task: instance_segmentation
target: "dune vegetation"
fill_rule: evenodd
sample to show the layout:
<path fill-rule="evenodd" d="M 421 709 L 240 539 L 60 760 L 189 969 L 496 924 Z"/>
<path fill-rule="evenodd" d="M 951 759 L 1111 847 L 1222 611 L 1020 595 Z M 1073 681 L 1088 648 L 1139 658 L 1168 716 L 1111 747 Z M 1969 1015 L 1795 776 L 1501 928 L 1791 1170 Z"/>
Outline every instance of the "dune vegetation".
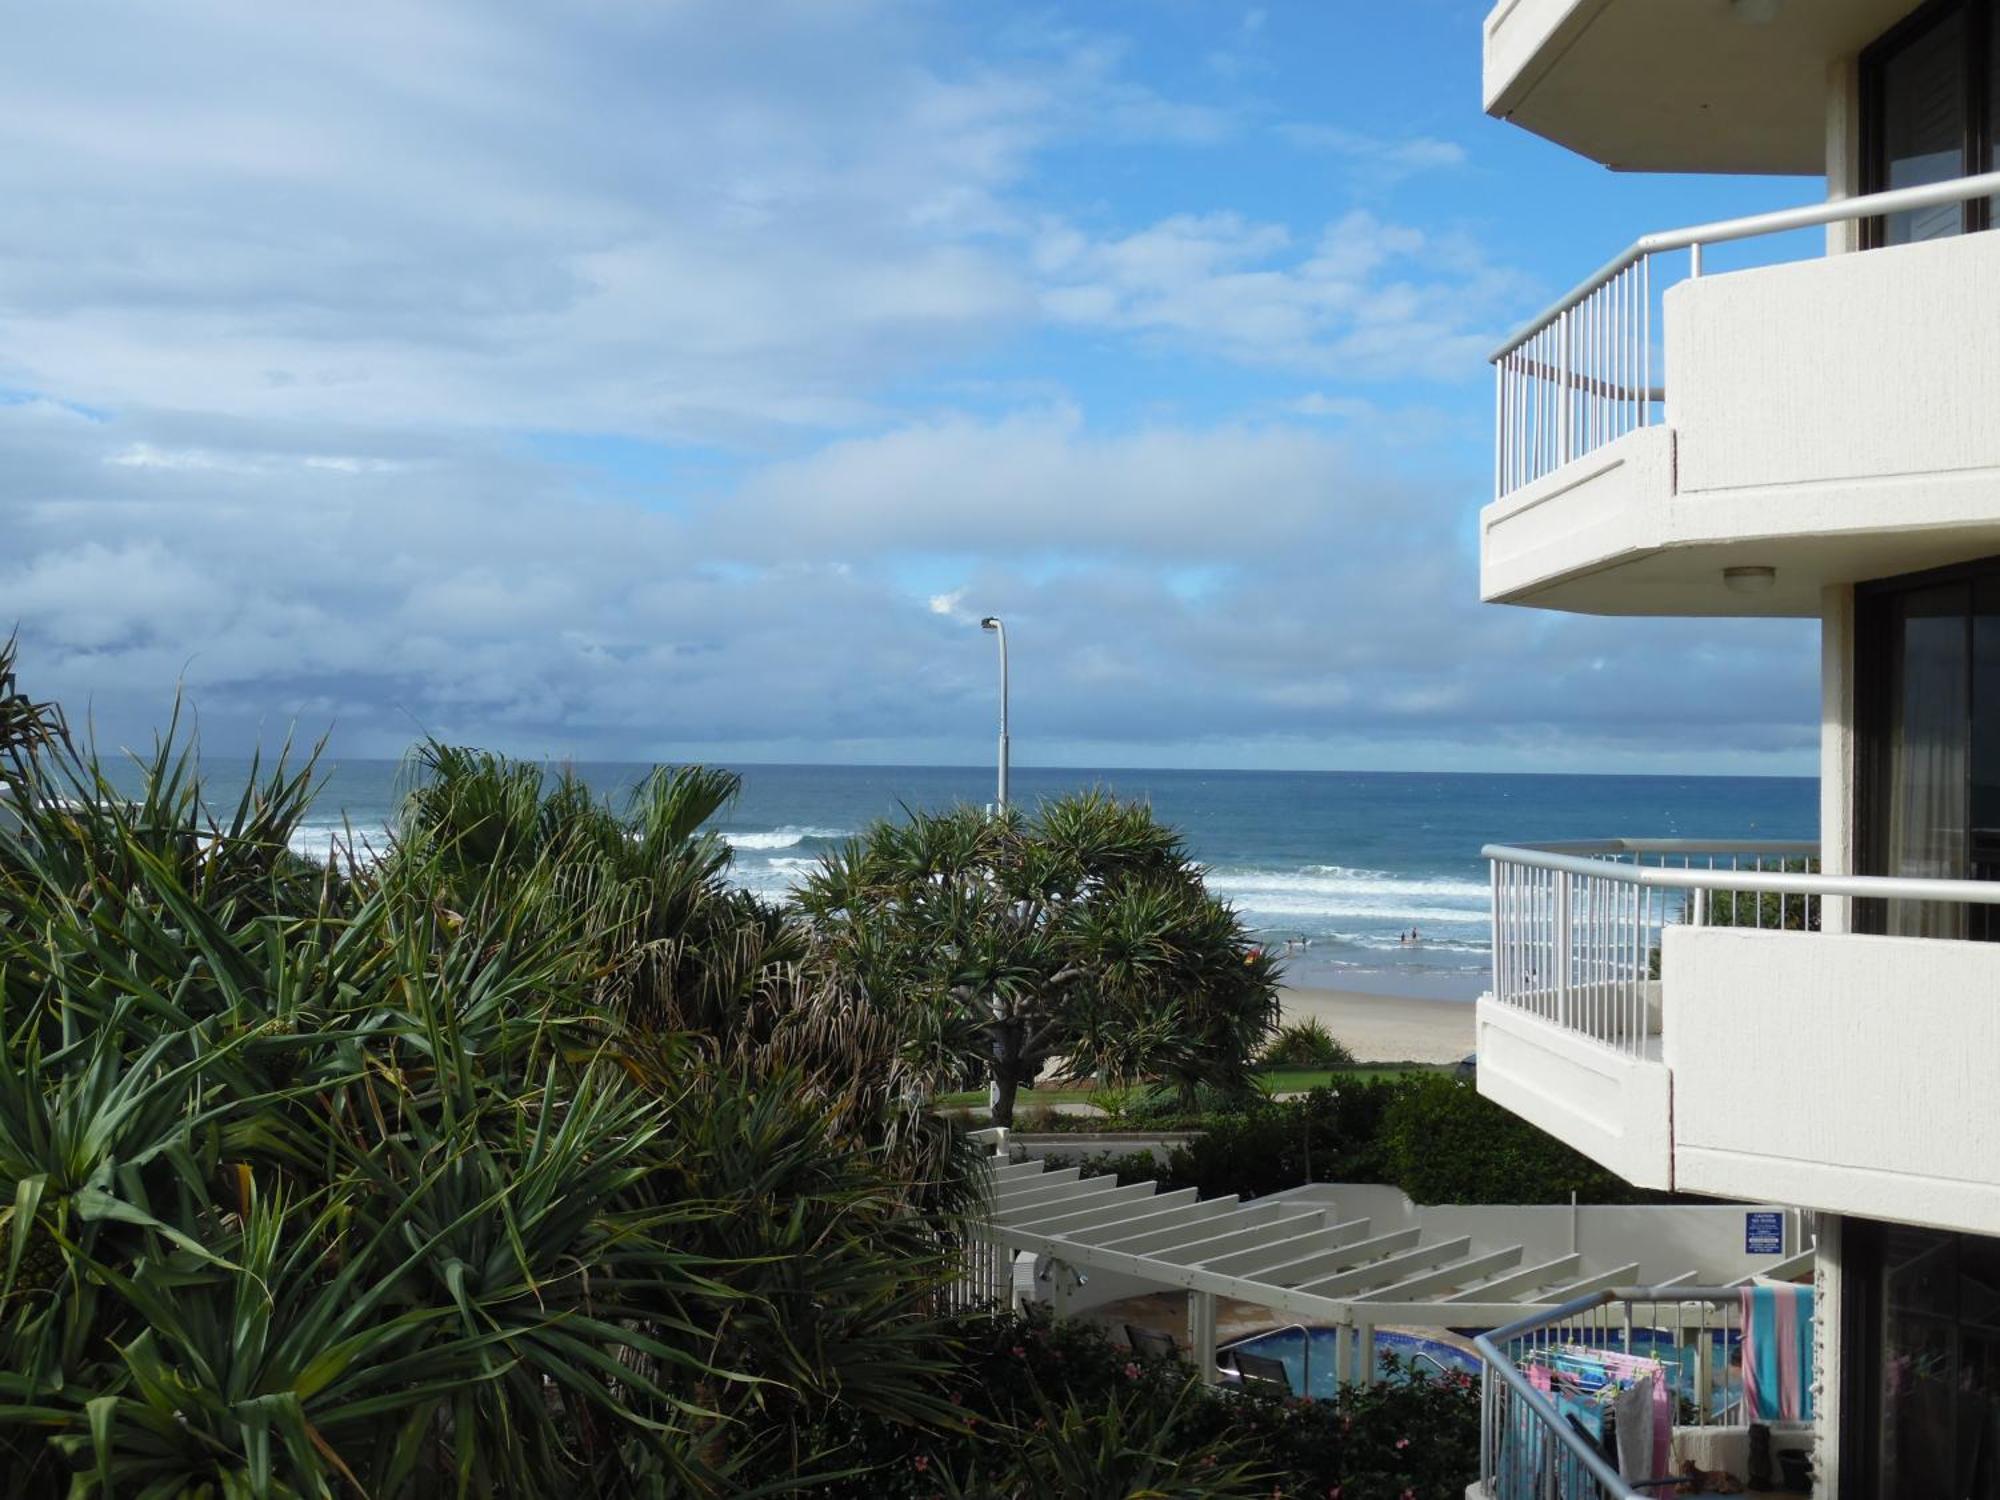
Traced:
<path fill-rule="evenodd" d="M 730 888 L 727 846 L 709 827 L 736 789 L 730 774 L 696 767 L 653 772 L 613 805 L 568 775 L 434 743 L 413 757 L 409 797 L 386 841 L 322 864 L 291 852 L 317 783 L 315 757 L 279 755 L 224 807 L 210 806 L 191 745 L 175 725 L 130 773 L 113 778 L 50 706 L 23 695 L 0 642 L 0 1492 L 15 1500 L 241 1500 L 866 1495 L 1321 1494 L 1346 1471 L 1351 1497 L 1431 1492 L 1421 1476 L 1461 1473 L 1466 1394 L 1445 1388 L 1297 1422 L 1283 1410 L 1202 1394 L 1182 1366 L 1129 1381 L 1113 1354 L 1046 1362 L 1024 1386 L 1014 1377 L 1013 1324 L 953 1306 L 948 1292 L 976 1189 L 975 1147 L 932 1106 L 967 1070 L 960 1019 L 933 987 L 897 994 L 801 915 Z"/>

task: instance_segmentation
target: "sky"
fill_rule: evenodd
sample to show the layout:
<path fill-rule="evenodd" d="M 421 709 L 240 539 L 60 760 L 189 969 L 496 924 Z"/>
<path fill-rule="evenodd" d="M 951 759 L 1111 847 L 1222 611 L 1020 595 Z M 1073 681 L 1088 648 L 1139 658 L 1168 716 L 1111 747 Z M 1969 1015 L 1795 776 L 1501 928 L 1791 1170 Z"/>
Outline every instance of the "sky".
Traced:
<path fill-rule="evenodd" d="M 1480 113 L 1478 0 L 1099 0 L 1064 7 L 963 0 L 589 0 L 585 3 L 70 4 L 18 10 L 0 66 L 0 622 L 19 630 L 23 682 L 112 745 L 144 743 L 182 692 L 211 753 L 328 734 L 336 756 L 396 756 L 425 734 L 534 757 L 973 764 L 991 755 L 996 694 L 991 612 L 1009 623 L 1015 760 L 1040 765 L 1812 773 L 1817 740 L 1817 627 L 1810 622 L 1597 620 L 1479 604 L 1475 516 L 1492 491 L 1490 345 L 1642 232 L 1815 198 L 1815 182 L 1619 176 Z"/>

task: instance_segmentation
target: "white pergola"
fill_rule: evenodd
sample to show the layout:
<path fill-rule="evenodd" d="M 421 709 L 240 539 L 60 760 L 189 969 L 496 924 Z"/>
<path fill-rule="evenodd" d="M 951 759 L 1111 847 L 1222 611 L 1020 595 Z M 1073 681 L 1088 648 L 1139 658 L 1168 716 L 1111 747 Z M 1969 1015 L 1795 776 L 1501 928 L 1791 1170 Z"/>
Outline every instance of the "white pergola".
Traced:
<path fill-rule="evenodd" d="M 1042 1161 L 1007 1162 L 996 1158 L 990 1168 L 989 1214 L 968 1263 L 965 1296 L 1012 1303 L 1015 1256 L 1028 1253 L 1047 1272 L 1056 1316 L 1065 1316 L 1080 1276 L 1093 1271 L 1133 1278 L 1154 1289 L 1187 1292 L 1194 1362 L 1208 1380 L 1215 1378 L 1216 1298 L 1226 1297 L 1272 1309 L 1300 1322 L 1339 1330 L 1336 1369 L 1342 1383 L 1372 1381 L 1374 1329 L 1381 1325 L 1471 1328 L 1498 1327 L 1589 1293 L 1637 1282 L 1641 1264 L 1591 1265 L 1575 1252 L 1530 1262 L 1522 1244 L 1495 1243 L 1507 1209 L 1494 1209 L 1496 1237 L 1461 1234 L 1429 1238 L 1416 1226 L 1374 1234 L 1369 1218 L 1340 1218 L 1337 1204 L 1276 1196 L 1246 1203 L 1234 1195 L 1200 1200 L 1192 1188 L 1163 1193 L 1152 1180 L 1120 1187 L 1115 1176 L 1082 1177 L 1076 1168 L 1048 1169 Z M 1812 1250 L 1764 1268 L 1764 1275 L 1787 1276 L 1812 1265 Z M 1655 1284 L 1714 1286 L 1694 1267 Z"/>

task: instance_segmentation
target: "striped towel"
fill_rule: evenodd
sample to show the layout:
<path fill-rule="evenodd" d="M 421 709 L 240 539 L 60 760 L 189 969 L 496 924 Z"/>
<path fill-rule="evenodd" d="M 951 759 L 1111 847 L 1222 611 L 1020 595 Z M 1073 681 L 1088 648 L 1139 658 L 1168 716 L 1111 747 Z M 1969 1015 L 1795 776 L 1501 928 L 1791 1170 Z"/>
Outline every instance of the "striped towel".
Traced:
<path fill-rule="evenodd" d="M 1742 1352 L 1745 1411 L 1751 1421 L 1810 1420 L 1813 1416 L 1813 1290 L 1809 1287 L 1785 1283 L 1761 1282 L 1741 1288 Z"/>

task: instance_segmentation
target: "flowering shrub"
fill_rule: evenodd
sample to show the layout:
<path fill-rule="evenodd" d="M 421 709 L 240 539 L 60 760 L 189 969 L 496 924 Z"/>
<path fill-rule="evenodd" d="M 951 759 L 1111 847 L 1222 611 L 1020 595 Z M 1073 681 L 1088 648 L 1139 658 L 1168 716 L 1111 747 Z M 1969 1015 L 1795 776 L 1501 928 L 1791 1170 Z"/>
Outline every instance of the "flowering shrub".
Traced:
<path fill-rule="evenodd" d="M 1093 1327 L 1077 1322 L 1052 1324 L 1044 1317 L 995 1316 L 960 1319 L 951 1330 L 959 1361 L 949 1399 L 966 1415 L 962 1430 L 896 1425 L 872 1419 L 849 1430 L 852 1477 L 831 1482 L 821 1493 L 852 1500 L 970 1500 L 1025 1494 L 1079 1500 L 1143 1493 L 1177 1497 L 1272 1496 L 1293 1500 L 1458 1500 L 1477 1468 L 1478 1403 L 1476 1385 L 1464 1374 L 1434 1379 L 1408 1373 L 1325 1402 L 1201 1388 L 1178 1361 L 1136 1359 Z"/>

